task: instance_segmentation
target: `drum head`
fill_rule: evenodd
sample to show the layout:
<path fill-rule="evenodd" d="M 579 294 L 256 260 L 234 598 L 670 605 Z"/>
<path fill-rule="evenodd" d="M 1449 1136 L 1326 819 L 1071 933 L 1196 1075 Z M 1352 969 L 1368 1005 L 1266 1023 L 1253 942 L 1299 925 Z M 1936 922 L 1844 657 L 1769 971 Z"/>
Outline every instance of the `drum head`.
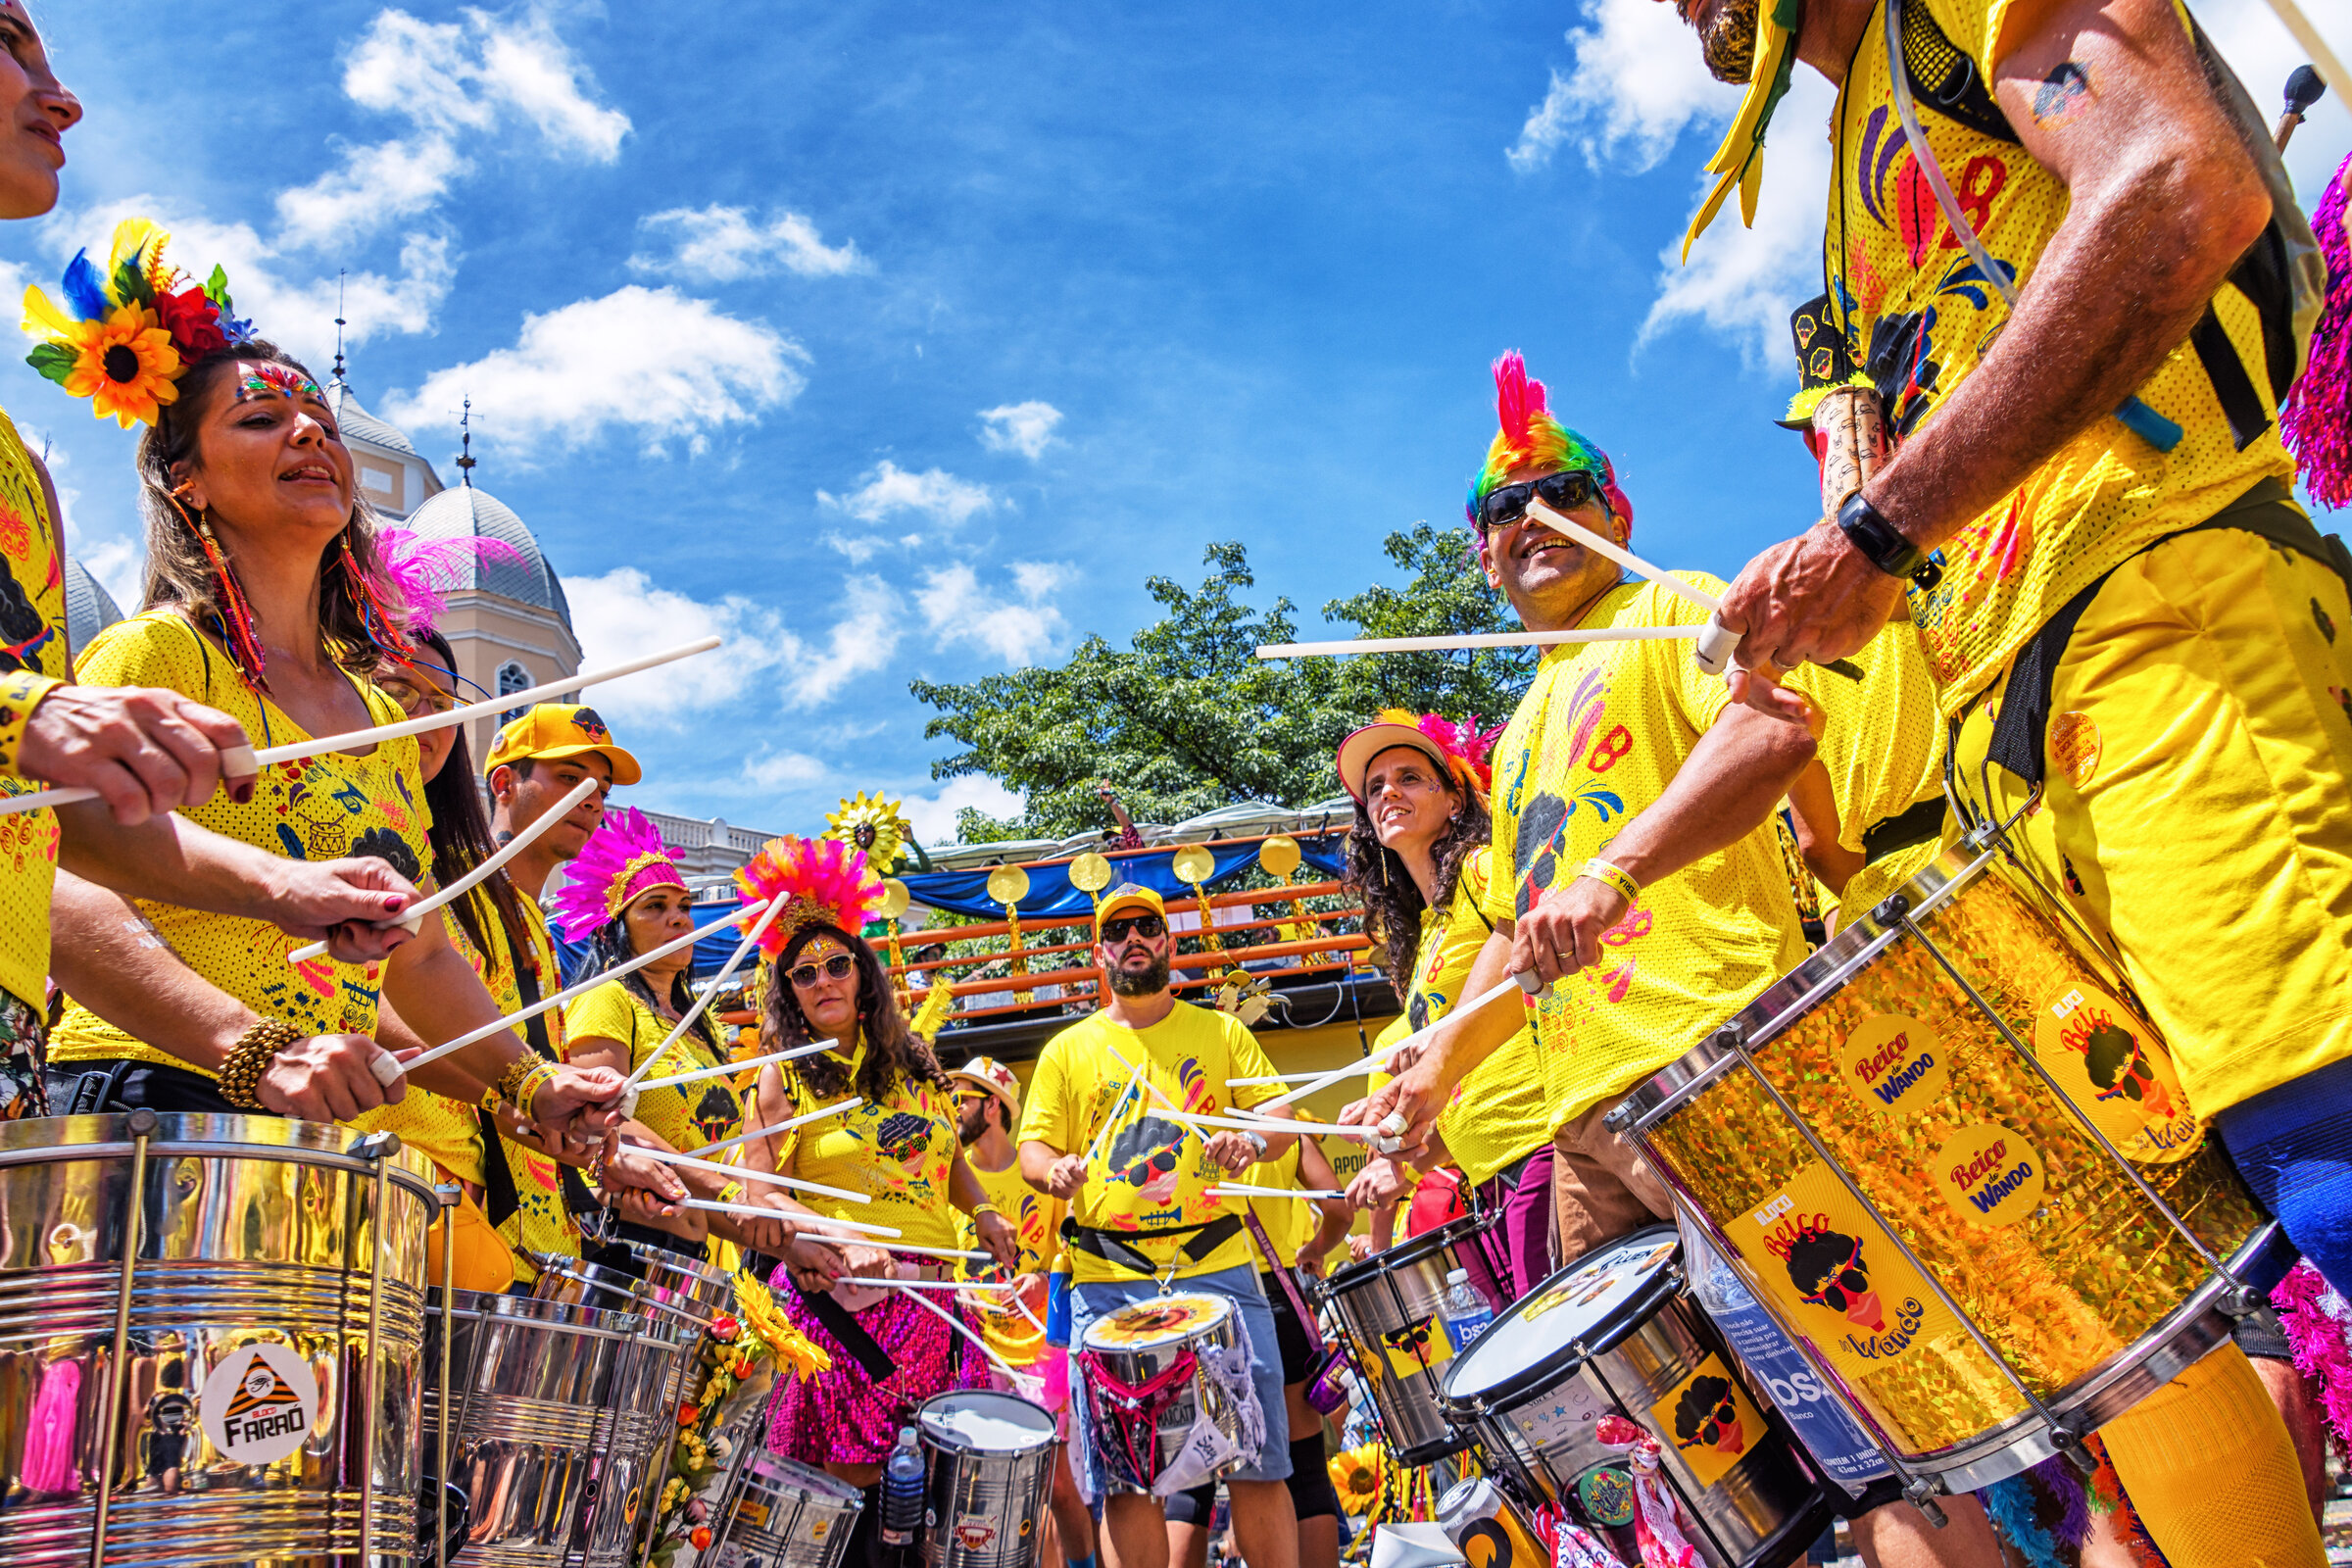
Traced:
<path fill-rule="evenodd" d="M 922 1439 L 935 1447 L 992 1453 L 1018 1453 L 1032 1450 L 1055 1441 L 1054 1417 L 1038 1405 L 1009 1394 L 982 1390 L 948 1393 L 924 1402 L 916 1415 Z"/>
<path fill-rule="evenodd" d="M 1225 1298 L 1207 1295 L 1172 1295 L 1130 1305 L 1089 1326 L 1083 1348 L 1099 1351 L 1150 1349 L 1189 1342 L 1225 1321 L 1234 1308 Z"/>
<path fill-rule="evenodd" d="M 768 1452 L 760 1452 L 749 1461 L 749 1478 L 769 1494 L 802 1494 L 828 1500 L 837 1504 L 852 1503 L 862 1507 L 861 1491 L 818 1468 Z"/>
<path fill-rule="evenodd" d="M 1382 1275 L 1433 1256 L 1452 1247 L 1468 1247 L 1493 1221 L 1481 1215 L 1465 1215 L 1407 1238 L 1385 1250 L 1333 1270 L 1324 1289 L 1327 1296 L 1344 1295 Z"/>
<path fill-rule="evenodd" d="M 1661 1224 L 1609 1244 L 1561 1269 L 1489 1327 L 1467 1351 L 1455 1358 L 1445 1382 L 1446 1401 L 1504 1403 L 1521 1388 L 1551 1385 L 1560 1366 L 1604 1350 L 1652 1314 L 1660 1300 L 1679 1287 L 1679 1235 L 1674 1227 Z"/>

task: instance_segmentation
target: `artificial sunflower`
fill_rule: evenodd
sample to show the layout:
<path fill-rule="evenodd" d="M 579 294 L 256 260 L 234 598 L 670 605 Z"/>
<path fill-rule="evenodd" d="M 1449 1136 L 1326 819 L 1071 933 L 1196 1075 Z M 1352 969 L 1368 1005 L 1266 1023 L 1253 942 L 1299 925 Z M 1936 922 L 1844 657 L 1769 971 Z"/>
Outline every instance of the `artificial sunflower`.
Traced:
<path fill-rule="evenodd" d="M 135 421 L 156 422 L 162 407 L 176 401 L 176 380 L 201 357 L 250 340 L 251 322 L 234 319 L 225 275 L 217 266 L 203 285 L 179 287 L 183 276 L 164 258 L 169 235 L 148 219 L 128 219 L 118 224 L 103 268 L 85 250 L 76 254 L 62 275 L 62 306 L 35 287 L 24 291 L 23 329 L 41 340 L 26 356 L 27 364 L 76 397 L 91 397 L 96 417 L 114 416 L 125 430 Z"/>
<path fill-rule="evenodd" d="M 831 1368 L 830 1355 L 808 1339 L 786 1316 L 774 1301 L 768 1287 L 749 1273 L 737 1276 L 737 1302 L 743 1321 L 772 1351 L 780 1368 L 789 1368 L 804 1381 Z"/>
<path fill-rule="evenodd" d="M 170 334 L 152 311 L 138 304 L 116 307 L 103 320 L 56 321 L 71 344 L 72 359 L 59 380 L 71 396 L 91 398 L 95 417 L 114 416 L 124 430 L 137 421 L 154 422 L 161 405 L 175 401 L 182 363 Z M 27 320 L 34 318 L 37 288 L 27 288 Z"/>
<path fill-rule="evenodd" d="M 901 802 L 878 795 L 870 798 L 861 790 L 854 798 L 842 800 L 838 810 L 827 815 L 828 827 L 823 836 L 852 845 L 865 853 L 868 864 L 883 875 L 889 875 L 904 857 L 912 834 L 911 825 L 901 815 Z"/>
<path fill-rule="evenodd" d="M 1379 1499 L 1387 1463 L 1385 1451 L 1377 1441 L 1350 1449 L 1343 1450 L 1328 1461 L 1328 1471 L 1344 1510 L 1350 1515 L 1366 1514 Z"/>

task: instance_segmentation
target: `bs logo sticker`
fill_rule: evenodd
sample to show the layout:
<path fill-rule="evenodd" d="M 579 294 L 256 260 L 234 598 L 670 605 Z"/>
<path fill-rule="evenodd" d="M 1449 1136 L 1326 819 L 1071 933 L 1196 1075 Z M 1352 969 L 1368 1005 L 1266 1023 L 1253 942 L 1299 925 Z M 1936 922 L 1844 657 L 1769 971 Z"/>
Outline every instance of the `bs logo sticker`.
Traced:
<path fill-rule="evenodd" d="M 285 1345 L 260 1344 L 231 1349 L 206 1379 L 199 1397 L 199 1420 L 207 1439 L 220 1455 L 239 1464 L 266 1465 L 296 1451 L 312 1434 L 320 1402 L 316 1380 L 303 1358 Z"/>

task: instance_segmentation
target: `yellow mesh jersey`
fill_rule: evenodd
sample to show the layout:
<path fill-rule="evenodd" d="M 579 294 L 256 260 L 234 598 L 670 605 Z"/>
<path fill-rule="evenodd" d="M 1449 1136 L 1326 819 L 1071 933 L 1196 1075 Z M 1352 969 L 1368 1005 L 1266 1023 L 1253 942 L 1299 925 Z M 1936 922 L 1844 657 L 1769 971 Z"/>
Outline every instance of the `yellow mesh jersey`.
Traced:
<path fill-rule="evenodd" d="M 1603 936 L 1601 960 L 1548 988 L 1537 999 L 1536 1021 L 1554 1125 L 1580 1115 L 1680 1056 L 1806 953 L 1789 884 L 1768 824 L 1732 845 L 1649 885 L 1624 919 Z M 1533 682 L 1494 751 L 1494 865 L 1485 906 L 1489 919 L 1516 919 L 1546 891 L 1575 880 L 1584 861 L 1602 852 L 1627 819 L 1654 802 L 1729 701 L 1725 683 L 1698 670 L 1689 642 L 1678 640 L 1564 645 L 1545 650 Z M 1582 620 L 1584 626 L 1697 625 L 1707 612 L 1654 584 L 1612 589 Z M 1678 572 L 1683 579 L 1720 594 L 1719 579 Z M 1799 674 L 1790 682 L 1811 695 L 1819 677 Z"/>
<path fill-rule="evenodd" d="M 374 855 L 414 882 L 423 878 L 430 859 L 416 742 L 413 737 L 378 744 L 366 758 L 336 753 L 266 767 L 251 802 L 238 806 L 224 791 L 182 813 L 206 828 L 274 855 L 313 860 Z M 287 956 L 303 942 L 270 925 L 138 899 L 135 905 L 191 969 L 261 1015 L 283 1018 L 306 1034 L 374 1033 L 381 967 L 345 965 L 325 956 L 291 965 Z M 258 746 L 310 738 L 284 712 L 247 689 L 224 653 L 172 612 L 156 609 L 101 631 L 78 661 L 77 676 L 90 685 L 166 687 L 237 717 Z M 122 1058 L 187 1070 L 203 1070 L 127 1036 L 77 1004 L 71 1004 L 51 1040 L 51 1059 L 70 1062 Z M 362 685 L 374 723 L 394 722 L 405 716 L 386 693 Z M 412 1128 L 396 1120 L 385 1123 L 408 1138 Z"/>
<path fill-rule="evenodd" d="M 935 1248 L 955 1248 L 962 1215 L 953 1206 L 950 1183 L 959 1140 L 952 1093 L 929 1083 L 910 1083 L 902 1076 L 881 1104 L 868 1102 L 780 1135 L 779 1172 L 869 1197 L 867 1203 L 795 1190 L 790 1196 L 821 1214 L 901 1229 L 905 1243 Z M 795 1072 L 784 1073 L 796 1116 L 857 1096 L 856 1079 L 866 1050 L 862 1040 L 848 1059 L 850 1088 L 819 1100 Z"/>
<path fill-rule="evenodd" d="M 1282 1093 L 1281 1084 L 1230 1085 L 1233 1078 L 1271 1077 L 1275 1071 L 1250 1030 L 1231 1015 L 1177 1000 L 1169 1016 L 1145 1031 L 1129 1029 L 1100 1010 L 1049 1040 L 1032 1078 L 1018 1141 L 1041 1141 L 1063 1154 L 1092 1152 L 1088 1180 L 1071 1206 L 1078 1225 L 1106 1231 L 1129 1232 L 1200 1225 L 1226 1217 L 1240 1200 L 1210 1191 L 1230 1178 L 1204 1154 L 1209 1129 L 1193 1129 L 1163 1114 L 1169 1104 L 1199 1114 L 1216 1114 L 1229 1105 L 1253 1106 Z M 1191 1237 L 1136 1238 L 1126 1243 L 1182 1278 L 1250 1263 L 1254 1254 L 1246 1233 L 1239 1233 L 1199 1260 L 1185 1261 L 1177 1252 Z M 1074 1278 L 1081 1283 L 1134 1279 L 1132 1271 L 1076 1247 L 1070 1251 Z M 1125 1094 L 1134 1070 L 1141 1068 L 1160 1093 Z M 1095 1135 L 1109 1126 L 1097 1148 Z"/>
<path fill-rule="evenodd" d="M 0 678 L 0 770 L 14 773 L 17 748 L 33 706 L 57 678 L 70 676 L 65 592 L 56 533 L 34 462 L 8 416 L 0 412 L 0 668 L 9 672 Z M 54 811 L 42 808 L 0 818 L 0 988 L 42 1012 L 49 962 L 49 912 L 57 856 L 58 828 Z M 1 777 L 0 794 L 38 788 Z"/>
<path fill-rule="evenodd" d="M 523 1251 L 579 1256 L 580 1231 L 564 1204 L 557 1161 L 540 1152 L 502 1137 L 501 1146 L 516 1191 L 517 1209 L 496 1228 L 516 1253 L 516 1267 L 519 1278 L 534 1280 L 538 1272 Z M 475 969 L 502 1014 L 511 1015 L 523 1006 L 508 937 L 494 906 L 479 891 L 468 896 L 496 957 L 488 962 L 454 917 L 444 921 L 451 942 Z M 531 898 L 516 899 L 536 960 L 541 996 L 561 988 L 560 970 L 543 911 Z M 559 1007 L 542 1014 L 550 1043 L 560 1058 L 564 1055 L 564 1009 Z"/>
<path fill-rule="evenodd" d="M 2177 348 L 2136 395 L 2186 433 L 2166 455 L 2112 417 L 2101 418 L 2044 463 L 2025 483 L 1943 545 L 1941 584 L 1910 599 L 1946 714 L 1956 714 L 2054 612 L 2113 566 L 2156 539 L 2203 521 L 2266 476 L 2291 483 L 2294 466 L 2279 442 L 2257 310 L 2234 285 L 2224 285 L 2213 305 L 2272 423 L 2238 451 L 2208 374 L 2187 343 Z M 1824 242 L 1833 316 L 1841 318 L 1848 349 L 1886 395 L 1891 428 L 1914 434 L 1975 368 L 2010 313 L 1947 225 L 1906 142 L 1891 94 L 1882 10 L 1875 10 L 1838 97 L 1833 122 L 1834 176 Z M 2070 206 L 2064 186 L 2022 148 L 1919 101 L 1919 120 L 1956 199 L 1989 254 L 2024 288 Z M 1986 80 L 2009 0 L 1910 0 L 1906 27 L 1930 19 L 1948 40 L 1929 55 L 1966 54 Z"/>
<path fill-rule="evenodd" d="M 1437 1129 L 1469 1186 L 1480 1185 L 1549 1140 L 1553 1124 L 1536 1031 L 1524 1026 L 1463 1078 L 1437 1120 Z M 1414 1029 L 1443 1018 L 1459 1003 L 1471 968 L 1491 932 L 1481 912 L 1490 897 L 1494 855 L 1491 847 L 1475 851 L 1464 862 L 1451 903 L 1443 913 L 1427 908 L 1405 1016 Z M 1516 999 L 1504 999 L 1495 1007 L 1523 1007 Z"/>
<path fill-rule="evenodd" d="M 1848 851 L 1861 852 L 1868 829 L 1922 801 L 1941 798 L 1945 727 L 1938 711 L 1936 687 L 1915 626 L 1898 620 L 1884 627 L 1852 660 L 1866 672 L 1861 682 L 1810 675 L 1803 689 L 1826 715 L 1816 757 L 1828 771 L 1839 820 L 1839 844 Z"/>
<path fill-rule="evenodd" d="M 987 1171 L 967 1157 L 967 1164 L 992 1202 L 1014 1229 L 1020 1246 L 1017 1266 L 1010 1274 L 993 1261 L 961 1260 L 958 1277 L 977 1282 L 1002 1282 L 1017 1274 L 1043 1274 L 1054 1247 L 1063 1207 L 1060 1201 L 1036 1192 L 1020 1178 L 1017 1156 L 1004 1171 Z M 969 1298 L 987 1343 L 1011 1365 L 1024 1366 L 1036 1361 L 1044 1348 L 1043 1331 L 1015 1305 L 1007 1293 L 978 1293 Z M 958 1213 L 958 1247 L 974 1250 L 980 1248 L 976 1220 Z"/>
<path fill-rule="evenodd" d="M 742 1132 L 743 1105 L 728 1077 L 721 1076 L 643 1091 L 634 1118 L 679 1152 L 690 1152 Z M 628 1071 L 640 1067 L 675 1027 L 657 1016 L 623 980 L 615 979 L 578 998 L 564 1010 L 566 1051 L 599 1038 L 617 1042 L 625 1048 Z M 718 1065 L 722 1059 L 695 1031 L 689 1031 L 662 1054 L 660 1064 L 647 1074 L 648 1080 Z"/>

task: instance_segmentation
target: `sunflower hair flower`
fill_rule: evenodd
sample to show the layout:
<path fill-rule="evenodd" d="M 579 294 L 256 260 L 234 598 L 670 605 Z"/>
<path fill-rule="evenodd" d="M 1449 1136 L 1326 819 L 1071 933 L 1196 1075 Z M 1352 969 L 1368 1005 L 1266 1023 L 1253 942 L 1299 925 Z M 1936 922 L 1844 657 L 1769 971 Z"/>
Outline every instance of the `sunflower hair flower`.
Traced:
<path fill-rule="evenodd" d="M 70 262 L 61 279 L 62 307 L 35 285 L 24 292 L 23 329 L 39 340 L 25 362 L 72 396 L 90 399 L 96 418 L 114 417 L 124 430 L 136 422 L 156 423 L 164 407 L 177 401 L 179 379 L 200 360 L 252 339 L 252 322 L 235 319 L 224 272 L 217 266 L 203 285 L 189 284 L 164 258 L 170 235 L 148 219 L 129 219 L 117 225 L 103 270 L 82 250 Z"/>

